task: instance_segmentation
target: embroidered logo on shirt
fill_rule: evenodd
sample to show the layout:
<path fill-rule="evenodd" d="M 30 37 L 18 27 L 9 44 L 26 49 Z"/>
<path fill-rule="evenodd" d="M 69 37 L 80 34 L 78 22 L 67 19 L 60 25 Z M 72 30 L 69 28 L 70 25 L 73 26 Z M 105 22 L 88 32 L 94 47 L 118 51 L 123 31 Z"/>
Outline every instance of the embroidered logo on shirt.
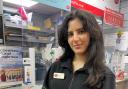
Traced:
<path fill-rule="evenodd" d="M 64 75 L 65 77 L 64 73 L 56 73 L 56 71 L 53 75 L 53 78 L 58 79 L 64 79 Z"/>

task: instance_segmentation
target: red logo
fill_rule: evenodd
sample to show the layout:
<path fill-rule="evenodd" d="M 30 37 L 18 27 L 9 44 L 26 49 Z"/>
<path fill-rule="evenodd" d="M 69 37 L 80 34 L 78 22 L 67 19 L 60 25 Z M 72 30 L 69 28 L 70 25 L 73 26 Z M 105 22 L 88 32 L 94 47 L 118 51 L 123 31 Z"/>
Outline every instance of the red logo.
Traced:
<path fill-rule="evenodd" d="M 115 4 L 119 4 L 120 2 L 120 0 L 114 0 Z"/>

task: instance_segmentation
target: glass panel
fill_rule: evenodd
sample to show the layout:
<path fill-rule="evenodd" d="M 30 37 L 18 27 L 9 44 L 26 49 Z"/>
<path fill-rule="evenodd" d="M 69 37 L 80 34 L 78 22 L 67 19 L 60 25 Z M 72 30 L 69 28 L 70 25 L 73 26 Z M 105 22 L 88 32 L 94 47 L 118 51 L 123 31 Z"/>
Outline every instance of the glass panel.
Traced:
<path fill-rule="evenodd" d="M 66 15 L 67 11 L 66 11 L 53 7 L 40 3 L 36 3 L 29 5 L 28 4 L 32 2 L 26 2 L 29 0 L 16 0 L 18 1 L 12 0 L 3 0 L 3 9 L 4 15 L 3 13 L 4 19 L 5 28 L 4 30 L 5 36 L 4 34 L 5 40 L 5 45 L 8 46 L 18 46 L 23 48 L 23 52 L 24 74 L 24 83 L 33 83 L 34 80 L 32 78 L 35 74 L 35 79 L 38 83 L 42 84 L 45 74 L 47 70 L 51 64 L 56 59 L 55 54 L 59 55 L 58 54 L 55 50 L 59 50 L 57 34 L 57 30 L 58 28 L 61 24 L 63 20 L 65 15 Z M 34 50 L 30 52 L 30 48 L 34 48 Z M 35 56 L 32 54 L 35 53 Z M 30 56 L 34 56 L 33 58 Z M 26 5 L 25 3 L 27 3 L 27 6 Z"/>

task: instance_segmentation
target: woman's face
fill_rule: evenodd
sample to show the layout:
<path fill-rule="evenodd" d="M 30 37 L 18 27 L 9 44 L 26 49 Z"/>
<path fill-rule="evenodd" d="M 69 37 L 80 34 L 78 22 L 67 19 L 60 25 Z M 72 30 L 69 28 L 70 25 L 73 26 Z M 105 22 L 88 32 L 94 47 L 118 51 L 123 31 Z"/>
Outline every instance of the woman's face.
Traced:
<path fill-rule="evenodd" d="M 68 25 L 68 42 L 71 48 L 75 54 L 81 54 L 79 55 L 84 54 L 85 54 L 86 51 L 88 47 L 90 41 L 90 37 L 89 33 L 84 30 L 83 27 L 82 22 L 77 18 L 72 20 L 71 20 Z"/>

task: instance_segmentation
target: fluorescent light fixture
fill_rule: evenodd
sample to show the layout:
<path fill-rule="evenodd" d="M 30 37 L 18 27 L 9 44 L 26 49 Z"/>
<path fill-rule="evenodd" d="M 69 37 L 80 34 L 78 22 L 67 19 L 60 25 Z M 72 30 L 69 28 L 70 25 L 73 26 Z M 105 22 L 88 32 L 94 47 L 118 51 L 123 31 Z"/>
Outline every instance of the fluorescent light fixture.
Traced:
<path fill-rule="evenodd" d="M 30 7 L 38 3 L 39 2 L 37 2 L 30 0 L 4 0 L 2 1 L 6 2 L 18 5 L 28 7 Z"/>

